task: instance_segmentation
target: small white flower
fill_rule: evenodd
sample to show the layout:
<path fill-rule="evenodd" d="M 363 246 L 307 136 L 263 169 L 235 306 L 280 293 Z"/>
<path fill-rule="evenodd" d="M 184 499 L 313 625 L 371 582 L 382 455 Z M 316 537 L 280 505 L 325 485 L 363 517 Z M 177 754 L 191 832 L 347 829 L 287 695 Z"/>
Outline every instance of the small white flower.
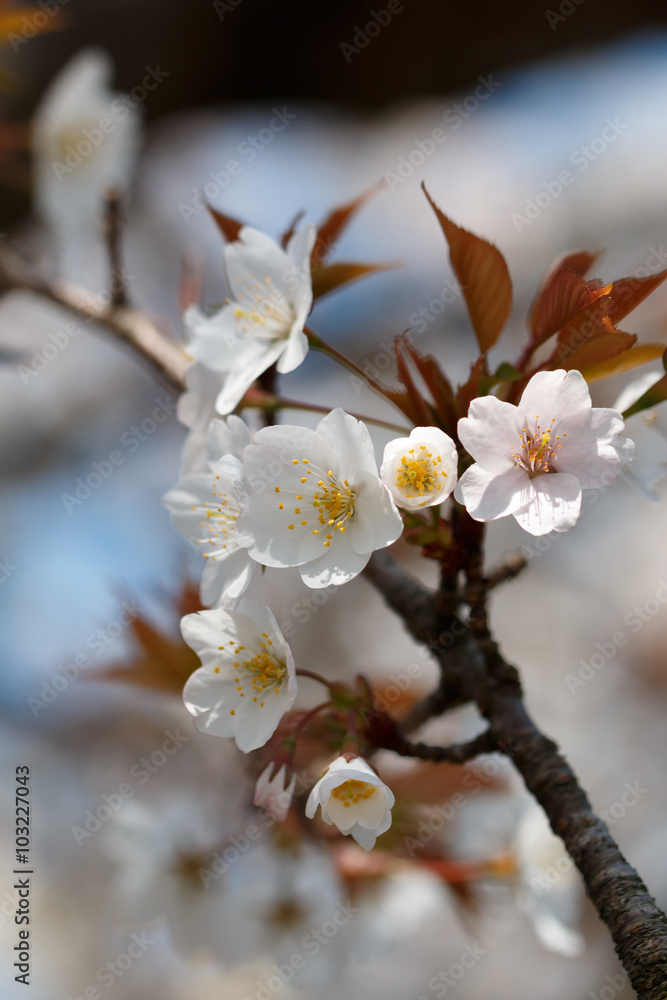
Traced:
<path fill-rule="evenodd" d="M 292 774 L 290 781 L 286 782 L 287 774 L 284 763 L 271 778 L 271 775 L 275 768 L 273 760 L 264 769 L 258 777 L 253 801 L 254 805 L 265 809 L 268 814 L 278 822 L 285 822 L 292 800 L 296 782 L 296 775 Z"/>
<path fill-rule="evenodd" d="M 296 675 L 292 654 L 270 610 L 241 599 L 238 611 L 215 609 L 187 615 L 181 620 L 181 630 L 184 640 L 199 656 L 202 666 L 191 675 L 184 688 L 183 695 L 185 706 L 194 717 L 196 728 L 205 733 L 223 737 L 233 737 L 241 750 L 249 752 L 264 745 L 274 733 L 282 716 L 291 709 L 297 693 Z"/>
<path fill-rule="evenodd" d="M 667 436 L 657 427 L 658 413 L 655 408 L 630 416 L 626 421 L 626 428 L 635 444 L 635 453 L 632 463 L 624 473 L 624 478 L 643 496 L 652 503 L 660 502 L 660 497 L 653 488 L 667 475 Z M 625 388 L 614 404 L 614 408 L 622 412 L 631 406 L 663 376 L 664 372 L 648 372 L 636 379 Z"/>
<path fill-rule="evenodd" d="M 568 531 L 579 518 L 583 490 L 599 488 L 612 482 L 633 455 L 633 442 L 621 436 L 624 425 L 620 413 L 613 409 L 593 408 L 587 384 L 579 371 L 540 372 L 533 376 L 524 391 L 518 407 L 489 395 L 471 401 L 467 417 L 458 421 L 458 434 L 463 445 L 476 461 L 461 477 L 454 494 L 476 521 L 494 520 L 512 514 L 523 529 L 534 535 Z"/>
<path fill-rule="evenodd" d="M 255 566 L 246 549 L 238 544 L 234 531 L 241 504 L 247 493 L 241 461 L 243 450 L 251 441 L 250 431 L 242 419 L 231 414 L 225 421 L 214 419 L 209 428 L 206 450 L 208 472 L 199 472 L 188 476 L 165 495 L 163 503 L 171 513 L 175 527 L 206 559 L 199 592 L 203 603 L 209 605 L 217 603 L 224 598 L 236 598 L 244 592 L 250 582 Z"/>
<path fill-rule="evenodd" d="M 207 317 L 195 306 L 186 311 L 185 320 L 191 334 L 190 353 L 212 371 L 227 373 L 215 405 L 222 416 L 232 411 L 255 380 L 275 362 L 280 373 L 292 371 L 301 364 L 308 350 L 308 341 L 303 329 L 313 301 L 310 267 L 310 257 L 316 234 L 315 227 L 311 225 L 294 232 L 285 251 L 270 237 L 251 227 L 242 227 L 238 240 L 225 245 L 223 257 L 231 300 L 212 316 Z"/>
<path fill-rule="evenodd" d="M 396 438 L 386 445 L 380 472 L 381 478 L 398 506 L 407 510 L 414 510 L 442 503 L 451 493 L 456 485 L 458 458 L 456 447 L 452 439 L 437 427 L 416 427 L 407 438 Z"/>
<path fill-rule="evenodd" d="M 345 583 L 362 571 L 374 550 L 388 546 L 400 536 L 404 525 L 388 491 L 379 478 L 371 438 L 365 425 L 338 408 L 322 419 L 314 431 L 302 427 L 281 425 L 264 428 L 255 435 L 253 444 L 244 450 L 244 469 L 252 491 L 237 521 L 238 543 L 250 546 L 250 555 L 259 562 L 272 567 L 298 567 L 304 582 L 313 588 Z"/>
<path fill-rule="evenodd" d="M 364 849 L 368 851 L 374 847 L 377 837 L 388 830 L 391 825 L 391 809 L 395 801 L 394 795 L 362 757 L 354 757 L 349 762 L 346 756 L 339 756 L 329 766 L 326 772 L 313 788 L 309 796 L 306 807 L 306 816 L 312 820 L 319 804 L 323 820 L 330 825 L 334 825 L 345 835 L 350 835 Z"/>
<path fill-rule="evenodd" d="M 70 243 L 75 236 L 80 241 L 84 228 L 99 230 L 104 197 L 111 187 L 124 188 L 128 185 L 138 147 L 140 120 L 137 110 L 110 89 L 113 67 L 110 57 L 102 49 L 88 48 L 75 55 L 52 80 L 43 96 L 33 119 L 33 145 L 35 156 L 35 188 L 39 210 L 61 240 Z"/>

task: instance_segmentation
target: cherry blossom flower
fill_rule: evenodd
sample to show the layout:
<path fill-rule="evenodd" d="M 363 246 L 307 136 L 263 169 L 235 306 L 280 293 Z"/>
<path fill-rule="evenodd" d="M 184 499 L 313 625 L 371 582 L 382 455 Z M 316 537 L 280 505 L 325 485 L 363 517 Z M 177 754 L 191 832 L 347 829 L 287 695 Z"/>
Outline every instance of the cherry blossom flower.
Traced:
<path fill-rule="evenodd" d="M 135 105 L 110 89 L 113 67 L 110 57 L 101 49 L 87 48 L 75 55 L 50 83 L 35 113 L 32 140 L 35 153 L 35 190 L 40 213 L 53 228 L 62 252 L 72 253 L 81 246 L 83 230 L 98 231 L 103 200 L 111 187 L 122 189 L 128 185 L 138 149 L 140 118 Z M 89 253 L 85 245 L 82 252 Z"/>
<path fill-rule="evenodd" d="M 296 775 L 292 774 L 291 779 L 287 782 L 287 773 L 285 763 L 278 770 L 272 760 L 262 771 L 257 780 L 253 802 L 257 806 L 265 809 L 269 816 L 278 822 L 284 822 L 287 816 L 291 804 L 296 782 Z M 271 776 L 274 769 L 276 773 Z"/>
<path fill-rule="evenodd" d="M 657 425 L 658 413 L 656 409 L 650 409 L 630 416 L 626 421 L 626 427 L 635 445 L 635 454 L 632 462 L 623 474 L 625 479 L 643 496 L 652 503 L 660 502 L 660 497 L 654 488 L 667 474 L 667 438 Z M 613 407 L 622 412 L 631 406 L 663 376 L 664 372 L 648 372 L 633 381 L 623 390 Z"/>
<path fill-rule="evenodd" d="M 207 472 L 199 472 L 188 476 L 165 495 L 163 503 L 171 513 L 175 527 L 203 556 L 206 561 L 201 581 L 200 594 L 203 604 L 209 605 L 240 596 L 248 586 L 256 565 L 247 552 L 236 540 L 234 530 L 246 491 L 241 460 L 243 450 L 251 441 L 250 431 L 242 419 L 231 414 L 225 421 L 215 419 L 210 424 L 206 448 Z"/>
<path fill-rule="evenodd" d="M 185 320 L 191 335 L 190 353 L 212 371 L 227 373 L 216 403 L 217 411 L 223 415 L 232 411 L 255 380 L 275 362 L 280 373 L 292 371 L 301 364 L 308 350 L 308 341 L 304 331 L 305 322 L 312 305 L 310 258 L 316 235 L 315 226 L 309 225 L 295 232 L 284 251 L 273 239 L 248 225 L 240 230 L 239 239 L 224 246 L 223 258 L 232 300 L 208 318 L 195 305 L 186 311 Z"/>
<path fill-rule="evenodd" d="M 459 439 L 476 462 L 461 477 L 454 494 L 476 521 L 494 520 L 512 514 L 523 529 L 534 535 L 568 531 L 579 518 L 583 490 L 599 488 L 612 482 L 633 455 L 633 442 L 621 436 L 624 425 L 620 412 L 613 409 L 593 408 L 586 382 L 580 372 L 559 370 L 534 374 L 526 387 L 517 407 L 489 395 L 472 401 L 467 416 L 458 422 Z"/>
<path fill-rule="evenodd" d="M 291 708 L 297 693 L 296 675 L 292 654 L 270 610 L 241 599 L 238 612 L 220 608 L 187 615 L 181 620 L 181 630 L 184 640 L 198 655 L 203 665 L 187 680 L 183 693 L 186 708 L 195 718 L 195 725 L 200 731 L 222 737 L 233 737 L 241 750 L 249 752 L 264 745 L 274 733 L 282 716 Z"/>
<path fill-rule="evenodd" d="M 356 842 L 367 851 L 374 847 L 377 837 L 388 830 L 391 825 L 391 809 L 395 801 L 394 795 L 362 757 L 355 757 L 348 760 L 348 755 L 342 755 L 335 759 L 311 791 L 306 806 L 306 816 L 312 819 L 320 805 L 322 818 L 328 825 L 334 825 L 345 835 L 351 835 Z"/>
<path fill-rule="evenodd" d="M 250 547 L 251 557 L 264 565 L 276 567 L 298 567 L 304 582 L 313 588 L 345 583 L 362 571 L 374 550 L 391 545 L 402 533 L 402 520 L 388 491 L 379 478 L 371 438 L 364 424 L 337 407 L 319 422 L 315 431 L 297 426 L 281 425 L 261 429 L 244 452 L 244 469 L 252 491 L 237 520 L 237 541 Z"/>
<path fill-rule="evenodd" d="M 442 503 L 451 493 L 456 485 L 458 458 L 455 442 L 437 427 L 416 427 L 407 438 L 396 438 L 386 445 L 380 472 L 381 478 L 398 506 L 407 510 L 414 510 Z"/>

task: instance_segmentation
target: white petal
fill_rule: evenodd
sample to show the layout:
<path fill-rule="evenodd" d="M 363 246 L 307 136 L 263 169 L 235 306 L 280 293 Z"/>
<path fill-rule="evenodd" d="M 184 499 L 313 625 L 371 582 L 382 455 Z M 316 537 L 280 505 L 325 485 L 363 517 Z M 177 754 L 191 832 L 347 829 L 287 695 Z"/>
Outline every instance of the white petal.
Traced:
<path fill-rule="evenodd" d="M 540 475 L 531 480 L 528 490 L 528 500 L 520 509 L 513 512 L 515 518 L 521 527 L 535 536 L 546 534 L 552 531 L 563 532 L 573 527 L 580 515 L 582 493 L 578 480 L 573 476 L 560 473 Z"/>
<path fill-rule="evenodd" d="M 312 306 L 313 299 L 310 260 L 312 251 L 316 238 L 316 227 L 311 224 L 295 232 L 287 245 L 287 253 L 293 266 L 296 286 L 291 293 L 291 298 L 299 324 L 303 324 Z"/>
<path fill-rule="evenodd" d="M 230 415 L 224 420 L 216 419 L 212 420 L 209 429 L 207 443 L 207 458 L 212 463 L 217 463 L 224 455 L 231 455 L 241 461 L 244 449 L 251 443 L 252 437 L 250 430 L 244 421 L 236 415 Z"/>
<path fill-rule="evenodd" d="M 196 306 L 190 307 L 184 315 L 184 321 L 190 335 L 188 346 L 189 353 L 209 369 L 215 372 L 223 372 L 238 362 L 239 351 L 243 350 L 245 346 L 244 338 L 239 333 L 233 305 L 224 306 L 213 315 L 207 316 Z"/>
<path fill-rule="evenodd" d="M 525 502 L 522 492 L 526 489 L 530 480 L 527 472 L 515 464 L 508 470 L 498 474 L 486 470 L 476 464 L 468 468 L 459 481 L 454 492 L 455 498 L 464 505 L 471 517 L 479 521 L 494 520 L 512 513 Z"/>
<path fill-rule="evenodd" d="M 373 444 L 367 427 L 363 422 L 353 417 L 340 408 L 335 408 L 320 421 L 317 427 L 317 432 L 330 446 L 339 457 L 340 466 L 337 472 L 341 479 L 349 478 L 362 469 L 377 476 L 378 471 Z"/>
<path fill-rule="evenodd" d="M 533 421 L 538 414 L 545 427 L 552 417 L 566 416 L 570 419 L 577 417 L 584 419 L 592 405 L 588 386 L 582 374 L 575 370 L 567 371 L 558 370 L 549 372 L 539 372 L 533 376 L 523 392 L 518 408 L 522 420 Z"/>
<path fill-rule="evenodd" d="M 390 545 L 399 538 L 403 530 L 403 522 L 389 492 L 376 474 L 364 471 L 357 474 L 353 483 L 356 496 L 353 516 L 349 519 L 345 534 L 349 534 L 349 540 L 355 552 L 365 554 Z M 339 536 L 336 541 L 341 541 Z"/>
<path fill-rule="evenodd" d="M 243 367 L 229 371 L 226 375 L 222 388 L 216 399 L 216 409 L 219 414 L 225 415 L 231 412 L 238 404 L 247 391 L 261 374 L 273 364 L 285 349 L 285 341 L 279 341 L 270 340 L 265 342 L 258 342 L 251 359 L 247 359 Z"/>
<path fill-rule="evenodd" d="M 614 405 L 614 409 L 622 413 L 629 408 L 665 374 L 661 371 L 651 371 L 643 374 L 628 384 L 615 401 Z"/>
<path fill-rule="evenodd" d="M 371 830 L 367 830 L 361 827 L 357 826 L 350 832 L 353 838 L 362 849 L 369 851 L 373 849 L 375 845 L 377 837 L 375 832 Z"/>
<path fill-rule="evenodd" d="M 299 567 L 299 571 L 305 584 L 312 589 L 321 589 L 331 585 L 340 586 L 348 582 L 361 573 L 368 563 L 371 552 L 361 555 L 354 552 L 349 543 L 344 543 L 337 538 L 330 548 L 318 557 Z"/>
<path fill-rule="evenodd" d="M 470 404 L 467 417 L 458 421 L 457 430 L 460 441 L 469 453 L 482 468 L 495 473 L 504 472 L 515 463 L 511 448 L 518 448 L 521 428 L 519 415 L 516 407 L 493 396 L 485 396 L 473 400 Z"/>
<path fill-rule="evenodd" d="M 309 344 L 306 336 L 302 331 L 302 326 L 295 322 L 286 341 L 285 348 L 277 363 L 277 370 L 281 373 L 287 373 L 297 368 L 304 360 L 308 351 Z"/>
<path fill-rule="evenodd" d="M 235 599 L 245 592 L 251 580 L 257 564 L 251 559 L 246 549 L 238 549 L 222 558 L 207 558 L 203 571 L 200 586 L 200 595 L 202 603 L 207 606 L 216 604 L 224 598 Z"/>
<path fill-rule="evenodd" d="M 277 242 L 259 230 L 249 226 L 245 226 L 240 230 L 238 239 L 226 245 L 223 254 L 231 295 L 235 299 L 241 298 L 240 290 L 246 289 L 250 274 L 266 293 L 268 297 L 274 289 L 277 294 L 285 296 L 287 277 L 291 272 L 291 263 L 287 255 Z"/>

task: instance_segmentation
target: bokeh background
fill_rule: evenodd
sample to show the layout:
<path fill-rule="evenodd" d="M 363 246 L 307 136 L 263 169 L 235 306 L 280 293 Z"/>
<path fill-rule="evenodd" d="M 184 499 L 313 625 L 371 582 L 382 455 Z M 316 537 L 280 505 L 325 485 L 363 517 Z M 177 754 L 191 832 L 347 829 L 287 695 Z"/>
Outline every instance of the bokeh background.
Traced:
<path fill-rule="evenodd" d="M 2 47 L 0 115 L 11 137 L 0 164 L 1 236 L 50 272 L 59 270 L 97 292 L 107 280 L 100 230 L 55 230 L 39 212 L 28 125 L 52 78 L 85 46 L 101 46 L 114 60 L 114 90 L 130 93 L 152 66 L 165 79 L 140 102 L 142 142 L 125 203 L 124 255 L 131 299 L 183 336 L 178 297 L 184 254 L 202 270 L 204 303 L 224 298 L 219 237 L 205 211 L 190 212 L 197 192 L 235 156 L 244 166 L 211 200 L 216 207 L 277 235 L 300 209 L 312 220 L 379 181 L 382 188 L 358 216 L 338 249 L 339 259 L 401 260 L 401 265 L 318 304 L 312 326 L 356 360 L 384 373 L 390 339 L 411 326 L 417 347 L 437 353 L 454 379 L 464 375 L 475 351 L 461 298 L 456 292 L 441 234 L 419 188 L 422 180 L 448 215 L 502 248 L 514 279 L 515 307 L 496 360 L 515 356 L 535 286 L 557 253 L 570 249 L 604 247 L 598 276 L 609 279 L 667 266 L 667 27 L 662 4 L 607 2 L 450 6 L 431 0 L 408 0 L 362 48 L 354 39 L 386 4 L 184 0 L 72 0 L 62 6 L 58 30 Z M 175 891 L 173 928 L 154 923 L 151 946 L 109 985 L 96 971 L 126 951 L 135 927 L 118 914 L 123 887 L 107 826 L 79 844 L 72 830 L 179 727 L 190 739 L 139 788 L 132 800 L 158 810 L 170 807 L 201 830 L 198 808 L 209 804 L 230 833 L 250 814 L 251 773 L 241 756 L 197 734 L 177 697 L 92 679 L 95 672 L 137 660 L 132 629 L 115 627 L 123 601 L 175 640 L 183 584 L 200 570 L 161 506 L 161 495 L 177 481 L 185 430 L 176 421 L 173 396 L 98 329 L 86 328 L 27 382 L 20 372 L 66 326 L 68 315 L 24 293 L 0 298 L 0 560 L 2 806 L 0 935 L 3 997 L 23 996 L 12 972 L 13 771 L 18 763 L 32 767 L 34 1000 L 85 997 L 89 987 L 110 998 L 264 998 L 276 994 L 332 999 L 445 996 L 435 978 L 476 941 L 486 954 L 446 994 L 470 1000 L 584 1000 L 592 995 L 630 997 L 605 932 L 567 874 L 569 918 L 586 941 L 585 952 L 570 958 L 543 949 L 512 877 L 479 879 L 475 908 L 440 877 L 403 867 L 386 880 L 359 879 L 363 913 L 307 963 L 303 978 L 272 993 L 267 984 L 276 953 L 263 942 L 244 950 L 271 902 L 276 872 L 260 875 L 267 893 L 241 892 L 249 906 L 218 911 Z M 630 784 L 638 795 L 613 821 L 613 833 L 663 905 L 667 905 L 665 747 L 667 613 L 662 604 L 635 627 L 636 607 L 653 609 L 667 575 L 665 503 L 650 506 L 621 481 L 586 509 L 576 530 L 544 547 L 505 521 L 489 530 L 490 561 L 523 546 L 531 567 L 493 601 L 493 622 L 509 656 L 524 670 L 530 708 L 541 725 L 561 742 L 600 811 L 613 810 Z M 434 675 L 364 580 L 355 580 L 304 621 L 304 593 L 296 573 L 263 580 L 263 595 L 279 619 L 297 625 L 292 643 L 298 659 L 341 678 L 362 670 L 378 678 L 419 662 L 424 689 Z M 453 858 L 484 857 L 515 849 L 517 787 L 508 771 L 438 835 Z M 285 395 L 391 418 L 382 404 L 318 356 L 284 379 Z M 318 854 L 304 886 L 304 935 L 353 890 Z M 624 324 L 645 341 L 667 341 L 667 290 L 661 289 Z M 62 497 L 119 447 L 125 461 L 83 503 L 68 508 Z M 45 709 L 30 708 L 57 675 L 82 652 L 91 662 Z M 582 685 L 568 682 L 621 628 L 630 640 Z M 250 159 L 238 151 L 268 125 L 276 107 L 294 118 Z M 141 883 L 163 852 L 158 834 L 126 868 Z M 425 736 L 448 739 L 475 722 L 464 714 Z M 595 388 L 598 405 L 611 405 L 628 377 Z M 136 432 L 160 402 L 170 417 L 145 434 Z M 432 801 L 443 802 L 458 780 L 443 768 L 443 789 Z M 447 137 L 431 154 L 428 138 L 439 127 Z M 481 81 L 494 81 L 483 101 L 473 98 Z M 575 180 L 553 195 L 564 168 Z M 377 432 L 378 455 L 389 435 Z"/>

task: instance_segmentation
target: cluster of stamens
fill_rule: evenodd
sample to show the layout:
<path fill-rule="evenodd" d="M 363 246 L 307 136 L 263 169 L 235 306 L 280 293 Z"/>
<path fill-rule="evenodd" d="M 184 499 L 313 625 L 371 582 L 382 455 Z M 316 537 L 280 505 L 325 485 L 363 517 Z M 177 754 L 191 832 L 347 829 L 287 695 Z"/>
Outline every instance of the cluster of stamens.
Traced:
<path fill-rule="evenodd" d="M 245 283 L 240 277 L 236 281 L 242 285 L 234 311 L 238 331 L 245 336 L 264 337 L 270 339 L 287 334 L 294 320 L 294 314 L 283 293 L 274 287 L 272 277 L 266 276 L 261 282 L 248 272 Z"/>
<path fill-rule="evenodd" d="M 220 477 L 216 475 L 216 481 L 211 485 L 212 493 L 217 500 L 204 502 L 204 520 L 199 523 L 204 530 L 204 537 L 197 539 L 197 544 L 212 546 L 222 554 L 232 541 L 232 535 L 240 509 L 236 501 L 217 488 L 217 481 Z M 216 556 L 204 551 L 203 558 L 210 558 L 215 562 Z M 192 505 L 193 510 L 202 509 L 196 505 Z"/>
<path fill-rule="evenodd" d="M 535 415 L 535 429 L 530 433 L 527 428 L 522 428 L 519 440 L 520 444 L 518 452 L 514 446 L 510 446 L 514 456 L 515 463 L 524 469 L 532 476 L 556 471 L 555 462 L 558 451 L 562 449 L 560 442 L 560 435 L 554 435 L 553 428 L 555 417 L 551 421 L 551 426 L 544 430 L 540 426 L 539 415 Z M 567 437 L 567 433 L 563 433 L 563 438 Z"/>
<path fill-rule="evenodd" d="M 423 444 L 409 450 L 402 456 L 396 474 L 396 486 L 408 497 L 428 496 L 439 490 L 441 486 L 439 480 L 446 478 L 447 474 L 436 467 L 442 463 L 441 455 L 435 455 Z"/>
<path fill-rule="evenodd" d="M 349 779 L 332 790 L 331 796 L 337 799 L 342 800 L 344 807 L 349 807 L 369 798 L 376 792 L 376 786 L 366 782 L 355 779 Z"/>
<path fill-rule="evenodd" d="M 292 494 L 297 505 L 292 509 L 299 520 L 288 524 L 288 530 L 294 530 L 298 527 L 309 527 L 313 535 L 324 534 L 323 546 L 329 548 L 336 532 L 344 533 L 349 519 L 353 517 L 356 494 L 350 487 L 347 479 L 340 483 L 331 469 L 324 473 L 316 467 L 312 467 L 308 459 L 293 459 L 293 466 L 303 465 L 305 475 L 300 477 L 300 483 L 305 489 L 304 493 Z M 278 505 L 278 510 L 285 510 L 285 504 L 280 487 L 274 487 L 275 493 L 281 495 Z M 310 521 L 308 507 L 313 507 L 315 517 Z M 300 507 L 298 502 L 306 500 L 306 508 Z M 310 497 L 305 497 L 305 491 L 312 493 Z"/>
<path fill-rule="evenodd" d="M 266 695 L 273 689 L 275 693 L 279 693 L 287 673 L 285 664 L 276 660 L 269 649 L 273 644 L 267 633 L 262 633 L 262 640 L 259 645 L 259 652 L 247 659 L 242 658 L 245 646 L 232 642 L 228 644 L 227 654 L 236 658 L 233 663 L 235 688 L 241 699 L 250 694 L 254 703 L 259 702 L 259 707 L 264 707 Z M 220 668 L 216 667 L 214 672 L 219 674 Z M 229 714 L 234 715 L 236 710 L 232 709 Z M 218 649 L 225 649 L 224 643 Z M 248 683 L 251 690 L 246 691 Z"/>

